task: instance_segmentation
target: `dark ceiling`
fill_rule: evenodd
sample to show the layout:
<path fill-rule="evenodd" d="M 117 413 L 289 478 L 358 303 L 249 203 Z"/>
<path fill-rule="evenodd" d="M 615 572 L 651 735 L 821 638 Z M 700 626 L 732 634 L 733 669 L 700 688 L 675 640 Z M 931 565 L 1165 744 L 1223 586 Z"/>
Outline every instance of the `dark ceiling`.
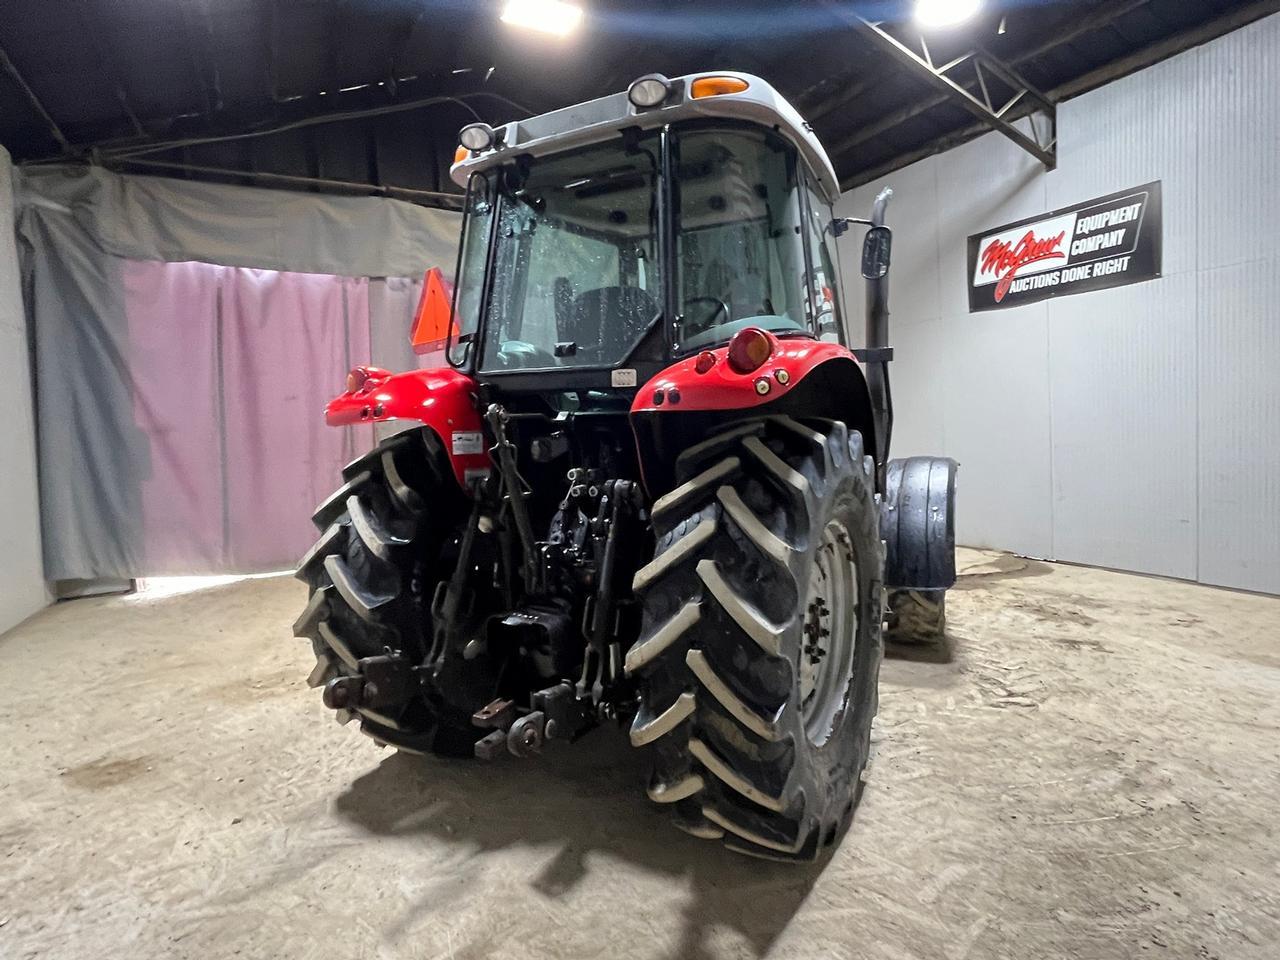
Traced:
<path fill-rule="evenodd" d="M 253 172 L 253 182 L 290 185 L 293 177 L 323 178 L 322 189 L 369 189 L 369 184 L 423 203 L 450 202 L 433 193 L 453 190 L 446 177 L 458 127 L 476 117 L 497 123 L 623 89 L 635 76 L 655 70 L 671 75 L 706 69 L 737 69 L 762 75 L 780 89 L 814 125 L 846 186 L 856 184 L 979 132 L 974 116 L 851 24 L 852 13 L 879 20 L 905 42 L 915 43 L 909 2 L 738 0 L 579 0 L 587 12 L 580 31 L 566 39 L 534 34 L 499 22 L 500 0 L 4 0 L 0 27 L 0 141 L 19 162 L 75 156 L 142 172 L 223 180 L 226 170 Z M 978 46 L 1054 99 L 1070 96 L 1280 9 L 1280 0 L 986 0 L 982 15 L 962 27 L 927 35 L 935 63 Z M 976 89 L 976 79 L 957 70 L 955 80 Z"/>

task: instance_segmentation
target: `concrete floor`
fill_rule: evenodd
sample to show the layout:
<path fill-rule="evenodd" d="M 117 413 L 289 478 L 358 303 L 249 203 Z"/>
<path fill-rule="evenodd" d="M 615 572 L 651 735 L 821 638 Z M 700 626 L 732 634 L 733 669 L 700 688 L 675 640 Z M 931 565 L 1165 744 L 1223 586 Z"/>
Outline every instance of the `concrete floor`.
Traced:
<path fill-rule="evenodd" d="M 606 730 L 536 761 L 486 765 L 398 756 L 334 722 L 302 680 L 312 663 L 308 648 L 287 635 L 305 592 L 291 579 L 255 580 L 162 600 L 94 599 L 58 605 L 0 639 L 0 721 L 5 743 L 0 793 L 0 957 L 159 957 L 672 958 L 1136 958 L 1274 958 L 1280 955 L 1280 757 L 1280 600 L 966 550 L 961 581 L 950 602 L 953 638 L 948 650 L 889 652 L 871 781 L 852 831 L 830 860 L 809 869 L 745 860 L 670 829 L 642 793 L 643 772 L 622 736 Z"/>

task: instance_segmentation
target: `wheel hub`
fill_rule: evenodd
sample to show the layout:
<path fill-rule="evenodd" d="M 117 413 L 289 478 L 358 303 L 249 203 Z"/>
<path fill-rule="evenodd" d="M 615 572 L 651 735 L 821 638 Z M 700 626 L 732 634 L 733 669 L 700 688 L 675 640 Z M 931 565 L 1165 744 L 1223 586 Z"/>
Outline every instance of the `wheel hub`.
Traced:
<path fill-rule="evenodd" d="M 827 740 L 847 701 L 859 623 L 858 574 L 848 531 L 840 522 L 833 520 L 823 530 L 804 604 L 805 616 L 797 665 L 800 681 L 801 712 L 807 735 L 816 746 L 822 746 Z"/>

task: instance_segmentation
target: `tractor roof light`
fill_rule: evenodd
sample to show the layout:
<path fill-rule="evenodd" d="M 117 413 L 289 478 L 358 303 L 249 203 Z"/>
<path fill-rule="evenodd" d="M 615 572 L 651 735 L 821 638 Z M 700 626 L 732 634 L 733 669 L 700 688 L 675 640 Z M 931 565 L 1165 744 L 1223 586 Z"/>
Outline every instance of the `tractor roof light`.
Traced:
<path fill-rule="evenodd" d="M 690 87 L 690 98 L 695 99 L 745 92 L 749 86 L 747 81 L 738 77 L 722 76 L 706 76 L 694 80 Z"/>
<path fill-rule="evenodd" d="M 772 354 L 773 346 L 771 338 L 761 328 L 749 326 L 741 330 L 733 336 L 729 343 L 727 354 L 727 363 L 734 372 L 741 374 L 748 374 L 756 370 L 767 361 Z"/>
<path fill-rule="evenodd" d="M 662 74 L 655 73 L 641 77 L 634 81 L 628 89 L 628 100 L 638 109 L 650 109 L 661 105 L 672 94 L 672 83 Z"/>
<path fill-rule="evenodd" d="M 478 153 L 489 149 L 496 144 L 496 134 L 492 127 L 484 123 L 473 123 L 465 126 L 459 131 L 459 142 L 461 146 L 474 153 Z"/>

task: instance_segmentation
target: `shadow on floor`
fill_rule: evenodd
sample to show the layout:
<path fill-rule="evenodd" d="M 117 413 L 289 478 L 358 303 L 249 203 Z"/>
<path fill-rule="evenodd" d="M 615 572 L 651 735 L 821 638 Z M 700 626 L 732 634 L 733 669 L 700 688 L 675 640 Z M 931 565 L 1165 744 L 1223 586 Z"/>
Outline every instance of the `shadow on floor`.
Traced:
<path fill-rule="evenodd" d="M 374 770 L 354 781 L 336 801 L 337 814 L 377 836 L 433 835 L 444 843 L 469 845 L 465 860 L 514 846 L 559 848 L 553 859 L 527 880 L 532 888 L 554 900 L 592 879 L 592 871 L 608 870 L 607 864 L 587 861 L 592 853 L 624 858 L 652 872 L 670 875 L 672 884 L 689 884 L 692 895 L 680 921 L 684 927 L 672 960 L 698 960 L 709 955 L 706 938 L 717 925 L 734 929 L 750 942 L 757 957 L 766 953 L 802 904 L 827 861 L 797 865 L 750 859 L 727 851 L 718 844 L 689 837 L 667 823 L 665 813 L 644 798 L 645 759 L 615 731 L 602 728 L 572 746 L 555 745 L 533 760 L 506 758 L 490 762 L 459 761 L 392 754 Z M 433 890 L 402 920 L 401 927 L 418 922 L 424 913 L 447 908 Z M 441 882 L 441 894 L 446 884 L 458 889 L 456 873 Z"/>

